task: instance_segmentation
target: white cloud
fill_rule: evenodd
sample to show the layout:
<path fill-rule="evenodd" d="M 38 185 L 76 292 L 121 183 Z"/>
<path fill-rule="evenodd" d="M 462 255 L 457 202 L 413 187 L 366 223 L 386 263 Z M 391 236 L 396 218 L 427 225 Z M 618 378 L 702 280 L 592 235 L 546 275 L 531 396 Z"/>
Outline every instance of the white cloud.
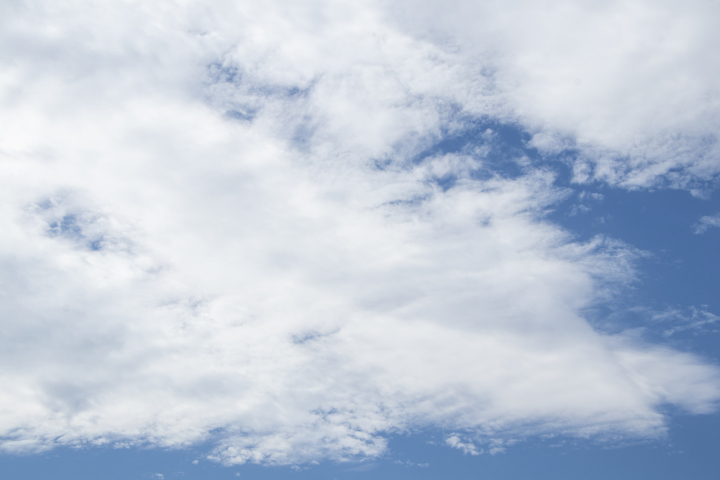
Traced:
<path fill-rule="evenodd" d="M 694 227 L 694 234 L 700 234 L 705 233 L 709 228 L 716 227 L 720 227 L 720 213 L 712 216 L 702 216 L 698 222 Z"/>
<path fill-rule="evenodd" d="M 446 438 L 446 444 L 454 448 L 462 450 L 464 454 L 469 454 L 474 456 L 479 455 L 484 452 L 482 449 L 478 450 L 475 444 L 471 442 L 463 442 L 461 438 L 456 434 L 454 434 Z"/>
<path fill-rule="evenodd" d="M 5 451 L 30 450 L 61 444 L 129 443 L 180 447 L 211 439 L 217 446 L 211 457 L 224 462 L 300 463 L 325 458 L 343 459 L 379 455 L 387 448 L 384 434 L 419 427 L 441 427 L 498 439 L 548 433 L 598 438 L 609 435 L 654 437 L 665 432 L 662 404 L 672 403 L 691 412 L 711 412 L 720 394 L 717 369 L 696 357 L 622 335 L 610 336 L 592 330 L 581 313 L 633 280 L 633 248 L 602 237 L 584 245 L 544 219 L 544 213 L 568 193 L 554 186 L 551 172 L 528 165 L 517 178 L 504 178 L 486 170 L 487 152 L 481 149 L 416 158 L 445 134 L 466 128 L 456 110 L 501 121 L 527 117 L 489 75 L 474 77 L 473 57 L 400 32 L 373 3 L 305 2 L 123 3 L 89 2 L 4 3 L 2 34 L 0 205 L 1 318 L 5 319 L 0 344 L 0 433 Z M 436 180 L 450 174 L 457 178 L 453 188 L 442 189 Z"/>
<path fill-rule="evenodd" d="M 592 0 L 536 2 L 524 0 L 496 2 L 473 2 L 462 0 L 444 2 L 426 1 L 421 4 L 401 0 L 395 2 L 394 22 L 418 38 L 431 38 L 436 43 L 454 51 L 476 67 L 476 77 L 491 71 L 492 95 L 503 98 L 504 104 L 520 122 L 534 134 L 532 144 L 547 153 L 570 148 L 579 152 L 575 168 L 576 181 L 596 179 L 629 187 L 641 187 L 658 184 L 684 188 L 700 187 L 703 182 L 716 177 L 720 168 L 717 131 L 720 124 L 720 92 L 716 80 L 720 72 L 720 62 L 713 48 L 720 40 L 714 19 L 720 14 L 719 3 L 702 0 L 683 2 L 668 0 L 596 1 Z"/>

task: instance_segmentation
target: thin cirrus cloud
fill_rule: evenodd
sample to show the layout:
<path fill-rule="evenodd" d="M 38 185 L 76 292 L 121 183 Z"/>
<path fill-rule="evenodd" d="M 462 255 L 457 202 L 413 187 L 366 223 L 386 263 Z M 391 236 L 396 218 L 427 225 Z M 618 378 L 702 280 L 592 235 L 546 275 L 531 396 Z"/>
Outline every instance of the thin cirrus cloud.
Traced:
<path fill-rule="evenodd" d="M 666 431 L 662 405 L 673 404 L 692 413 L 713 412 L 720 393 L 718 369 L 701 358 L 622 334 L 596 332 L 582 316 L 586 308 L 612 300 L 620 288 L 634 281 L 633 262 L 641 252 L 608 237 L 581 243 L 544 217 L 567 194 L 549 170 L 525 158 L 507 158 L 521 167 L 518 176 L 494 171 L 489 147 L 429 153 L 435 145 L 484 121 L 516 124 L 535 135 L 531 143 L 545 153 L 568 147 L 577 152 L 576 180 L 594 178 L 635 188 L 659 183 L 692 189 L 716 175 L 708 156 L 716 143 L 704 129 L 718 118 L 713 102 L 692 103 L 712 92 L 706 71 L 674 62 L 690 51 L 702 58 L 705 29 L 679 47 L 675 30 L 666 31 L 669 47 L 652 46 L 660 59 L 642 69 L 680 67 L 695 88 L 687 93 L 695 110 L 677 118 L 674 95 L 658 115 L 653 99 L 674 90 L 660 85 L 630 106 L 626 97 L 649 82 L 642 74 L 628 84 L 623 62 L 637 53 L 618 42 L 601 65 L 589 65 L 576 101 L 552 102 L 565 90 L 561 62 L 575 63 L 579 50 L 564 52 L 553 43 L 533 47 L 536 37 L 560 19 L 587 21 L 591 3 L 547 10 L 548 21 L 524 29 L 519 4 L 472 13 L 488 25 L 488 37 L 476 37 L 468 23 L 439 15 L 434 30 L 427 34 L 427 19 L 396 15 L 399 7 L 331 2 L 168 2 L 88 2 L 6 3 L 3 10 L 1 233 L 3 337 L 0 420 L 4 450 L 33 451 L 60 445 L 113 444 L 182 447 L 210 440 L 215 446 L 210 456 L 225 463 L 291 463 L 376 456 L 387 450 L 386 434 L 436 426 L 450 429 L 447 445 L 478 453 L 484 441 L 489 451 L 531 435 L 551 433 L 600 439 L 658 437 Z M 680 30 L 706 21 L 699 9 L 671 22 L 673 3 L 652 7 L 638 2 L 625 21 L 655 28 L 640 12 L 649 12 Z M 603 51 L 602 32 L 584 38 L 582 55 Z M 611 4 L 599 13 L 613 19 L 630 7 Z M 681 144 L 698 156 L 680 156 Z"/>

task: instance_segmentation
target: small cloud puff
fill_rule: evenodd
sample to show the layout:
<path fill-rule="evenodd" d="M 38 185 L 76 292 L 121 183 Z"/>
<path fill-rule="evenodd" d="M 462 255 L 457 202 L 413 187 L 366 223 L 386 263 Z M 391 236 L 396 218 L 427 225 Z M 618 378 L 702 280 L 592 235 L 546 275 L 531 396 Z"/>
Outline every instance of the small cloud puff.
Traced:
<path fill-rule="evenodd" d="M 694 234 L 700 234 L 705 233 L 709 229 L 715 227 L 720 227 L 720 213 L 710 216 L 704 216 L 700 218 L 698 222 L 694 226 Z"/>
<path fill-rule="evenodd" d="M 478 449 L 474 443 L 468 441 L 464 442 L 459 435 L 454 434 L 445 439 L 446 444 L 454 448 L 462 450 L 464 454 L 469 454 L 474 456 L 479 455 L 483 453 L 482 449 L 478 450 Z"/>

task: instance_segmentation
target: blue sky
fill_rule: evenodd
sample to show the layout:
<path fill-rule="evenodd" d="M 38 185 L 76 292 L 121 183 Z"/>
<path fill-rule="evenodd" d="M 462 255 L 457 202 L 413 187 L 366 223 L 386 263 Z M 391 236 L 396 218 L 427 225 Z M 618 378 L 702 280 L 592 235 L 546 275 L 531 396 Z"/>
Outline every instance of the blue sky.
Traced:
<path fill-rule="evenodd" d="M 715 478 L 720 416 L 719 314 L 720 238 L 720 102 L 716 2 L 478 2 L 206 1 L 141 3 L 72 0 L 6 3 L 0 10 L 0 383 L 0 468 L 8 478 L 31 479 L 540 478 Z"/>

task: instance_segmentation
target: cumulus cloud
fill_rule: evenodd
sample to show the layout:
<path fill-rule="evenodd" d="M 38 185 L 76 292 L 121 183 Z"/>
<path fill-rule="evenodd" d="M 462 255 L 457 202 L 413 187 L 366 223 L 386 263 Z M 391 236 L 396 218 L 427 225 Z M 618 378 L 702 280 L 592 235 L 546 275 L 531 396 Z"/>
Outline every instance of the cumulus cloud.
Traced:
<path fill-rule="evenodd" d="M 717 369 L 699 358 L 621 334 L 611 336 L 592 330 L 582 313 L 633 281 L 634 248 L 605 237 L 582 244 L 544 217 L 567 194 L 547 168 L 526 163 L 517 176 L 499 174 L 484 147 L 426 154 L 443 139 L 489 116 L 496 122 L 546 119 L 561 133 L 565 125 L 526 101 L 499 81 L 516 70 L 477 71 L 484 59 L 401 29 L 375 3 L 298 2 L 155 2 L 6 2 L 2 14 L 2 152 L 0 183 L 1 341 L 0 433 L 5 451 L 37 450 L 57 445 L 116 444 L 179 447 L 210 440 L 216 446 L 210 457 L 226 463 L 300 463 L 324 458 L 343 459 L 378 456 L 388 447 L 384 434 L 434 426 L 497 439 L 548 433 L 598 438 L 610 435 L 653 437 L 665 432 L 662 405 L 669 402 L 696 414 L 712 411 L 720 394 Z M 623 141 L 591 136 L 580 121 L 579 142 L 632 154 Z M 497 69 L 514 56 L 500 50 L 490 66 Z M 629 177 L 604 176 L 608 181 L 630 183 Z"/>

